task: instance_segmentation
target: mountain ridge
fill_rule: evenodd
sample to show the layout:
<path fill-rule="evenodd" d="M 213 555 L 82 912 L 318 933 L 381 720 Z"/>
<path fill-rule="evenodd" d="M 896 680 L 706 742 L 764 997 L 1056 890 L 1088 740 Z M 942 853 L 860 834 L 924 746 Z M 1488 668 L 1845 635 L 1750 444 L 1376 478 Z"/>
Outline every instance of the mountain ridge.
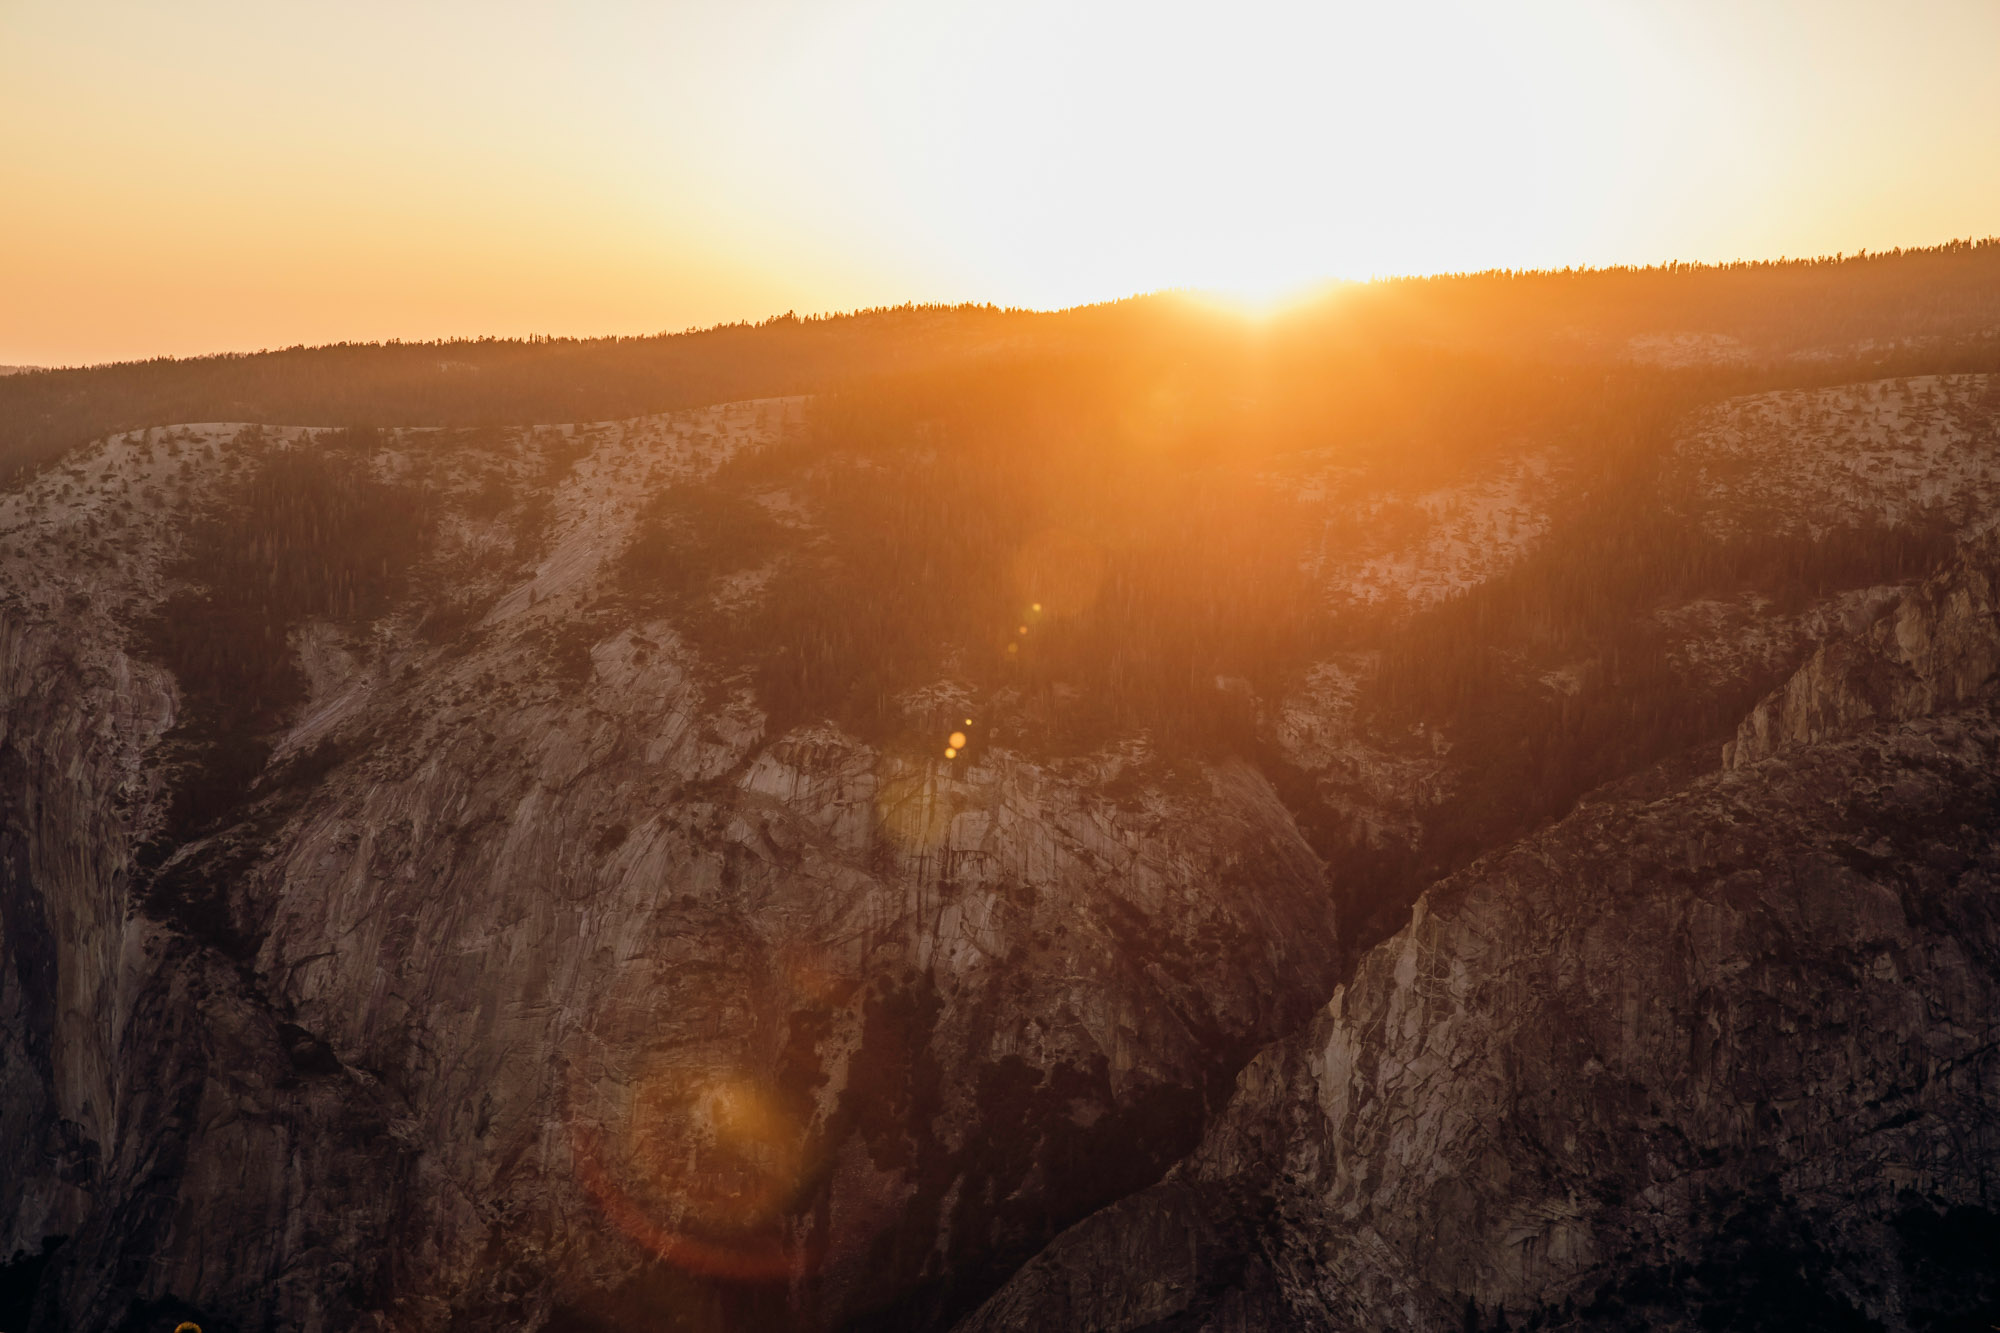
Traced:
<path fill-rule="evenodd" d="M 1341 1002 L 1400 1004 L 1391 966 L 1424 891 L 1422 958 L 1448 958 L 1468 913 L 1487 912 L 1531 961 L 1571 950 L 1587 907 L 1522 847 L 1566 847 L 1611 884 L 1633 828 L 1660 854 L 1693 844 L 1725 880 L 1661 881 L 1648 930 L 1701 903 L 1758 949 L 1792 931 L 1826 955 L 1828 1013 L 1883 1000 L 1818 930 L 1797 886 L 1824 873 L 1861 926 L 1970 1020 L 1985 992 L 1936 961 L 1947 924 L 1983 931 L 1978 895 L 1924 877 L 1984 856 L 1981 832 L 1932 827 L 1926 804 L 1984 800 L 1985 702 L 1922 717 L 1986 651 L 1963 619 L 1973 585 L 1924 580 L 1993 519 L 2000 399 L 1977 337 L 1898 351 L 1921 374 L 1870 380 L 1882 359 L 1663 366 L 1606 345 L 1276 341 L 1252 357 L 1232 327 L 1126 309 L 1071 346 L 934 359 L 821 391 L 560 425 L 158 424 L 98 436 L 0 490 L 0 1135 L 34 1149 L 0 1167 L 0 1318 L 35 1327 L 145 1328 L 164 1317 L 224 1328 L 643 1327 L 938 1328 L 1035 1292 L 1072 1226 L 1182 1200 L 1146 1226 L 1185 1251 L 1189 1198 L 1219 1226 L 1179 1314 L 1337 1312 L 1315 1289 L 1311 1238 L 1347 1234 L 1282 1189 L 1244 1214 L 1224 1172 L 1189 1196 L 1189 1153 L 1243 1175 L 1326 1152 L 1326 1132 L 1288 1099 L 1304 1057 L 1257 1056 Z M 1784 1211 L 1797 1189 L 1694 1213 L 1632 1212 L 1647 1225 L 1797 1256 L 1923 1254 L 1896 1300 L 1977 1301 L 1918 1211 L 1868 1223 L 1844 1251 Z M 1550 1293 L 1465 1224 L 1452 1267 L 1370 1277 L 1428 1321 L 1497 1316 Z M 1868 792 L 1915 841 L 1825 850 L 1826 791 Z M 1867 876 L 1908 875 L 1914 923 L 1894 930 Z M 1498 969 L 1465 968 L 1462 996 L 1531 1006 Z M 1586 1209 L 1536 1253 L 1604 1254 Z M 1763 706 L 1766 736 L 1807 742 L 1753 762 L 1739 732 Z M 1229 1105 L 1260 1078 L 1283 1143 Z M 1455 885 L 1496 874 L 1516 887 L 1445 908 Z M 1667 1011 L 1703 1013 L 1687 976 L 1661 983 Z M 1610 1250 L 1609 1285 L 1667 1278 Z M 1858 1318 L 1889 1318 L 1894 1300 L 1842 1288 Z M 1731 1069 L 1757 1065 L 1754 1024 L 1726 1052 Z M 1593 1032 L 1589 1005 L 1537 1030 Z M 1784 682 L 1824 679 L 1795 716 Z"/>

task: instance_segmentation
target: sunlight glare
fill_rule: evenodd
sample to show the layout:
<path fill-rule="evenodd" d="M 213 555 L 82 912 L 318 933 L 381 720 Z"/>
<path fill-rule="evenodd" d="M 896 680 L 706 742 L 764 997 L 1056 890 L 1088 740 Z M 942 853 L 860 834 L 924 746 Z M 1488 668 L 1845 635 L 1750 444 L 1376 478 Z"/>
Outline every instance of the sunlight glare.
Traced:
<path fill-rule="evenodd" d="M 2000 154 L 2000 87 L 1981 63 L 2000 38 L 2000 7 L 1960 3 L 1880 12 L 1847 0 L 1809 11 L 1693 0 L 1358 3 L 1251 0 L 1224 8 L 1178 0 L 980 5 L 968 0 L 751 0 L 729 7 L 599 0 L 558 11 L 450 0 L 414 7 L 362 0 L 334 24 L 305 9 L 228 0 L 149 8 L 84 1 L 21 7 L 0 21 L 0 113 L 21 126 L 0 233 L 0 363 L 449 334 L 646 333 L 714 321 L 928 300 L 1054 308 L 1176 288 L 1249 318 L 1269 318 L 1321 281 L 1407 273 L 1850 252 L 1988 232 L 2000 200 L 2000 173 L 1967 168 Z"/>
<path fill-rule="evenodd" d="M 1206 289 L 1181 291 L 1178 296 L 1201 310 L 1252 323 L 1264 323 L 1294 311 L 1320 302 L 1341 284 L 1333 280 L 1307 281 L 1274 280 L 1230 289 Z"/>

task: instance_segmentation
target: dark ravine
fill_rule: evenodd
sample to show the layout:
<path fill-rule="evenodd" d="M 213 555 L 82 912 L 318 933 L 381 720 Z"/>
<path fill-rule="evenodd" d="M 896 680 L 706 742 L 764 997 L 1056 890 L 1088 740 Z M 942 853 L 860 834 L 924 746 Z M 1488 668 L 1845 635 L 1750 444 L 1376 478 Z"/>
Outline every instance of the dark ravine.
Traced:
<path fill-rule="evenodd" d="M 1372 952 L 1309 1028 L 1257 1057 L 1200 1149 L 1159 1184 L 1065 1232 L 960 1329 L 1559 1328 L 1978 1328 L 2000 1317 L 2000 607 L 2000 540 L 1990 533 L 1859 636 L 1827 645 L 1745 723 L 1728 768 L 1656 799 L 1591 801 L 1549 830 L 1475 864 L 1425 894 L 1408 928 Z"/>

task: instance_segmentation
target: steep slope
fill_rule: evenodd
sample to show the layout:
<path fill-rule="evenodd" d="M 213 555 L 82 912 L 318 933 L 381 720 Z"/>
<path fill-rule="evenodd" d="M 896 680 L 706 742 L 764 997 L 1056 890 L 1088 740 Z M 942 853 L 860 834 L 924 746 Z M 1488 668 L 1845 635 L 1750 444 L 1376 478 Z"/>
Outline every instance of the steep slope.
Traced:
<path fill-rule="evenodd" d="M 757 703 L 661 619 L 637 618 L 615 596 L 617 563 L 650 485 L 693 477 L 796 422 L 797 402 L 778 401 L 501 440 L 367 439 L 208 429 L 123 436 L 11 498 L 18 544 L 0 637 L 9 674 L 0 779 L 5 781 L 6 1139 L 37 1151 L 9 1165 L 3 1253 L 31 1255 L 66 1235 L 41 1286 L 34 1327 L 115 1327 L 184 1313 L 219 1327 L 599 1326 L 668 1304 L 741 1324 L 822 1324 L 897 1302 L 897 1319 L 932 1320 L 1071 1216 L 1135 1188 L 1190 1144 L 1236 1062 L 1302 1017 L 1331 981 L 1333 925 L 1321 868 L 1266 782 L 1250 767 L 1150 768 L 1143 744 L 1052 762 L 983 745 L 953 764 L 934 750 L 883 750 L 819 723 L 772 734 Z M 364 626 L 302 618 L 275 642 L 305 682 L 267 753 L 231 699 L 189 695 L 136 647 L 200 664 L 216 632 L 236 659 L 257 656 L 259 612 L 219 583 L 192 600 L 169 600 L 180 557 L 208 549 L 174 490 L 181 458 L 216 456 L 199 483 L 350 534 L 363 519 L 313 506 L 324 492 L 354 485 L 378 508 L 421 471 L 437 506 L 410 587 Z M 322 552 L 308 533 L 253 597 L 319 597 Z M 549 489 L 480 510 L 494 474 L 553 475 Z M 279 546 L 292 539 L 251 512 L 228 520 Z M 239 688 L 283 689 L 236 661 Z M 251 753 L 247 786 L 225 760 Z"/>
<path fill-rule="evenodd" d="M 33 1150 L 0 1164 L 0 1318 L 47 1327 L 138 1328 L 185 1315 L 217 1328 L 947 1327 L 1067 1225 L 1148 1184 L 1195 1146 L 1251 1053 L 1311 1019 L 1362 945 L 1393 933 L 1423 885 L 1610 776 L 1661 792 L 1712 764 L 1742 714 L 1825 627 L 1868 622 L 1939 533 L 1839 525 L 1902 505 L 1909 479 L 1976 517 L 1996 437 L 1985 376 L 1819 395 L 1798 418 L 1921 399 L 1956 423 L 1947 439 L 1914 412 L 1883 420 L 1853 487 L 1776 486 L 1819 460 L 1751 399 L 1721 405 L 1722 445 L 1701 424 L 1614 487 L 1583 428 L 1518 411 L 1467 447 L 1477 394 L 1428 422 L 1426 440 L 1343 444 L 1181 373 L 1034 363 L 807 402 L 788 397 L 576 426 L 330 431 L 207 423 L 114 435 L 0 495 L 0 802 L 0 1131 Z M 1788 537 L 1746 547 L 1702 520 L 1741 502 L 1697 483 L 1750 467 L 1782 502 Z M 1427 362 L 1409 382 L 1516 387 L 1512 369 Z M 1655 476 L 1680 477 L 1679 511 L 1641 523 Z M 1583 419 L 1598 424 L 1652 401 L 1628 384 Z"/>
<path fill-rule="evenodd" d="M 1855 643 L 1828 647 L 1758 714 L 1835 720 L 1835 725 L 1746 725 L 1731 767 L 1655 800 L 1606 798 L 1431 889 L 1404 930 L 1373 951 L 1310 1026 L 1255 1059 L 1200 1149 L 1159 1185 L 1069 1230 L 960 1328 L 1616 1328 L 1975 1327 L 2000 1315 L 1995 1180 L 2000 1164 L 2000 728 L 1994 700 L 2000 628 L 1992 592 L 2000 541 L 1986 536 Z M 1893 707 L 1853 708 L 1885 670 L 1902 673 Z"/>

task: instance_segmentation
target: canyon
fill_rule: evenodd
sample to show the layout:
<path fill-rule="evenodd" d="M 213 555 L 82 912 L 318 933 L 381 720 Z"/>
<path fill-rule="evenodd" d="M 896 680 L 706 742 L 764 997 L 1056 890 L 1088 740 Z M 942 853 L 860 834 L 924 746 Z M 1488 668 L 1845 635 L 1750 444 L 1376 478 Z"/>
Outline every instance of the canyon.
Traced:
<path fill-rule="evenodd" d="M 1843 376 L 1740 337 L 1667 331 L 1603 375 L 1733 375 L 1760 356 L 1797 383 L 1673 397 L 1659 436 L 1604 443 L 1628 408 L 1553 424 L 1525 410 L 1470 446 L 1366 449 L 1279 424 L 1237 451 L 1234 421 L 1265 412 L 1228 381 L 1208 400 L 1177 370 L 1025 378 L 817 388 L 569 424 L 389 425 L 166 421 L 111 430 L 25 467 L 0 504 L 0 1092 L 0 1311 L 12 1329 L 389 1329 L 1786 1327 L 1944 1328 L 1994 1312 L 1999 842 L 2000 381 L 1987 369 Z"/>

